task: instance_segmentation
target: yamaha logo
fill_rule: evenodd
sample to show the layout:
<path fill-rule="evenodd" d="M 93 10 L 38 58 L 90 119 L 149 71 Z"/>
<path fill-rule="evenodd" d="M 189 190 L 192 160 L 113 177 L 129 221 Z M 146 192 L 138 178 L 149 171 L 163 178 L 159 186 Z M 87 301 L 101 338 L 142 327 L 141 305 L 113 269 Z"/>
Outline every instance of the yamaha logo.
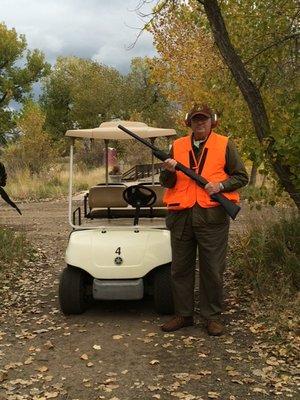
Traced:
<path fill-rule="evenodd" d="M 122 258 L 118 256 L 119 257 L 116 257 L 114 261 L 116 265 L 121 265 L 123 263 L 123 259 Z"/>

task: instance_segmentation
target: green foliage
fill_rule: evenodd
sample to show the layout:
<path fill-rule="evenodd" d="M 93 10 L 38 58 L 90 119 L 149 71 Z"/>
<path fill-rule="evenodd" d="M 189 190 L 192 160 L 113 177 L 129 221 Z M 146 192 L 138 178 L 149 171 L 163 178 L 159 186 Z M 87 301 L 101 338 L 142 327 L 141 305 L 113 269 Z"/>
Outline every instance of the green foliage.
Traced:
<path fill-rule="evenodd" d="M 130 73 L 126 76 L 121 75 L 117 70 L 97 63 L 93 61 L 72 57 L 59 58 L 51 74 L 44 81 L 43 93 L 41 97 L 41 103 L 46 115 L 46 128 L 56 141 L 62 140 L 67 129 L 86 128 L 94 128 L 103 122 L 114 118 L 129 119 L 136 119 L 159 126 L 171 126 L 171 114 L 170 105 L 160 93 L 158 86 L 150 81 L 150 66 L 147 58 L 143 59 L 139 58 L 133 60 Z"/>
<path fill-rule="evenodd" d="M 286 192 L 283 192 L 281 188 L 278 184 L 274 179 L 270 181 L 269 178 L 267 185 L 257 186 L 246 186 L 240 190 L 242 199 L 249 203 L 251 209 L 261 210 L 263 206 L 274 206 L 277 204 L 293 206 L 293 202 Z"/>
<path fill-rule="evenodd" d="M 45 121 L 45 117 L 39 106 L 35 103 L 29 100 L 24 106 L 22 111 L 18 117 L 16 124 L 20 132 L 20 137 L 14 142 L 8 144 L 3 151 L 3 157 L 7 165 L 9 171 L 14 172 L 24 169 L 28 169 L 32 173 L 40 173 L 43 171 L 48 169 L 56 160 L 56 151 L 51 138 L 48 133 L 43 130 L 43 126 Z"/>
<path fill-rule="evenodd" d="M 0 275 L 11 268 L 12 264 L 17 265 L 21 265 L 24 259 L 30 258 L 32 254 L 32 249 L 26 240 L 25 234 L 23 233 L 15 232 L 8 228 L 0 228 Z"/>
<path fill-rule="evenodd" d="M 44 61 L 44 56 L 40 51 L 36 50 L 26 52 L 26 40 L 24 35 L 18 35 L 15 29 L 8 29 L 4 23 L 0 23 L 0 111 L 0 143 L 5 141 L 4 134 L 10 131 L 15 127 L 15 123 L 14 119 L 15 113 L 8 108 L 11 101 L 22 102 L 26 96 L 30 93 L 33 84 L 49 73 L 50 69 L 49 65 Z"/>
<path fill-rule="evenodd" d="M 286 301 L 300 289 L 300 250 L 299 246 L 300 232 L 300 220 L 299 215 L 295 217 L 283 217 L 278 221 L 273 221 L 269 220 L 261 225 L 254 226 L 252 225 L 247 233 L 234 238 L 231 244 L 230 253 L 230 263 L 233 267 L 242 288 L 249 287 L 259 296 L 265 298 L 270 297 L 280 299 L 286 297 Z"/>
<path fill-rule="evenodd" d="M 86 128 L 92 128 L 100 125 L 100 123 L 115 117 L 123 116 L 122 102 L 124 82 L 123 78 L 119 72 L 113 68 L 102 65 L 90 60 L 81 59 L 76 57 L 60 57 L 58 60 L 50 76 L 44 80 L 43 94 L 41 97 L 41 103 L 46 115 L 46 128 L 53 137 L 57 140 L 62 139 L 67 129 Z"/>
<path fill-rule="evenodd" d="M 128 113 L 132 119 L 142 121 L 150 125 L 164 128 L 168 128 L 174 125 L 173 109 L 171 104 L 162 93 L 158 82 L 153 81 L 151 73 L 152 67 L 152 59 L 145 57 L 143 58 L 134 58 L 131 63 L 131 70 L 126 78 L 127 90 L 127 97 L 126 95 Z"/>

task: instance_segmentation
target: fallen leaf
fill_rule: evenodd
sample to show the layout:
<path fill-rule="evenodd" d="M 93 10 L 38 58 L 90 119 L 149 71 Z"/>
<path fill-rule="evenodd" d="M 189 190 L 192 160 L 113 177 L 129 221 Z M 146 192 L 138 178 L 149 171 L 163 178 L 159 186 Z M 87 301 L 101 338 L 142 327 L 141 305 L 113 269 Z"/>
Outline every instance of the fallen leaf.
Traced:
<path fill-rule="evenodd" d="M 41 372 L 45 372 L 48 371 L 48 367 L 47 366 L 43 366 L 39 368 L 37 368 L 37 371 Z"/>
<path fill-rule="evenodd" d="M 214 399 L 218 399 L 220 397 L 220 393 L 216 392 L 214 392 L 210 391 L 209 393 L 208 391 L 208 398 Z"/>
<path fill-rule="evenodd" d="M 45 392 L 44 395 L 47 399 L 51 398 L 55 398 L 58 397 L 59 393 L 60 392 Z"/>
<path fill-rule="evenodd" d="M 44 347 L 49 350 L 54 348 L 54 346 L 50 340 L 48 340 L 45 344 L 44 342 Z"/>
<path fill-rule="evenodd" d="M 159 360 L 153 359 L 155 360 L 150 361 L 149 363 L 152 365 L 159 364 Z"/>
<path fill-rule="evenodd" d="M 252 392 L 258 393 L 262 393 L 267 395 L 268 393 L 265 389 L 257 387 L 256 387 L 252 389 L 254 391 Z"/>
<path fill-rule="evenodd" d="M 278 366 L 279 364 L 278 360 L 274 357 L 270 357 L 270 358 L 266 360 L 266 363 L 269 365 L 274 366 Z"/>
<path fill-rule="evenodd" d="M 31 364 L 33 361 L 33 357 L 28 357 L 30 358 L 27 358 L 24 362 L 25 365 Z"/>
<path fill-rule="evenodd" d="M 89 367 L 92 367 L 94 364 L 91 362 L 90 362 L 86 364 L 88 368 Z"/>
<path fill-rule="evenodd" d="M 200 369 L 199 374 L 206 376 L 207 375 L 211 375 L 211 371 L 207 370 L 201 370 Z"/>

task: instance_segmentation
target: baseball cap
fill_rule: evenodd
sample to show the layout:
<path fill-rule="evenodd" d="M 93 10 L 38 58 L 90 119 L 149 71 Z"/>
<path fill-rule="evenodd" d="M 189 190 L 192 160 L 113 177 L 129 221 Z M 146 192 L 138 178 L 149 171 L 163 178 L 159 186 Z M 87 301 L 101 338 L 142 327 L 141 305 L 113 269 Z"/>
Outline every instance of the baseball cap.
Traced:
<path fill-rule="evenodd" d="M 206 105 L 194 105 L 194 106 L 189 112 L 186 116 L 186 117 L 185 121 L 187 126 L 189 126 L 192 118 L 196 115 L 198 115 L 200 114 L 205 116 L 209 118 L 211 118 L 213 114 L 213 112 L 210 107 L 209 107 Z"/>

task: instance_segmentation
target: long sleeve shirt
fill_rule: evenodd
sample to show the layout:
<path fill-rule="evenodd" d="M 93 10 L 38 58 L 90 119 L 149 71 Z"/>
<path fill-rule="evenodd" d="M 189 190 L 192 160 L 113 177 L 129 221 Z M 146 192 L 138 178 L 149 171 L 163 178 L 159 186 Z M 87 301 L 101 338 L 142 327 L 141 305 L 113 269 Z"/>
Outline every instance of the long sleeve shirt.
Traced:
<path fill-rule="evenodd" d="M 228 192 L 233 191 L 240 188 L 244 186 L 248 183 L 248 175 L 243 162 L 241 158 L 238 153 L 237 149 L 233 141 L 229 139 L 226 150 L 225 159 L 225 171 L 229 177 L 225 180 L 221 182 L 225 188 L 221 192 Z M 175 186 L 176 182 L 176 172 L 172 172 L 167 170 L 163 170 L 160 174 L 160 181 L 161 185 L 167 188 L 171 188 Z M 205 142 L 199 143 L 199 147 L 193 142 L 193 149 L 196 159 L 198 159 L 202 152 Z M 192 157 L 190 161 L 190 165 L 192 168 L 194 162 Z M 173 158 L 173 149 L 171 149 L 170 154 L 170 158 Z"/>

